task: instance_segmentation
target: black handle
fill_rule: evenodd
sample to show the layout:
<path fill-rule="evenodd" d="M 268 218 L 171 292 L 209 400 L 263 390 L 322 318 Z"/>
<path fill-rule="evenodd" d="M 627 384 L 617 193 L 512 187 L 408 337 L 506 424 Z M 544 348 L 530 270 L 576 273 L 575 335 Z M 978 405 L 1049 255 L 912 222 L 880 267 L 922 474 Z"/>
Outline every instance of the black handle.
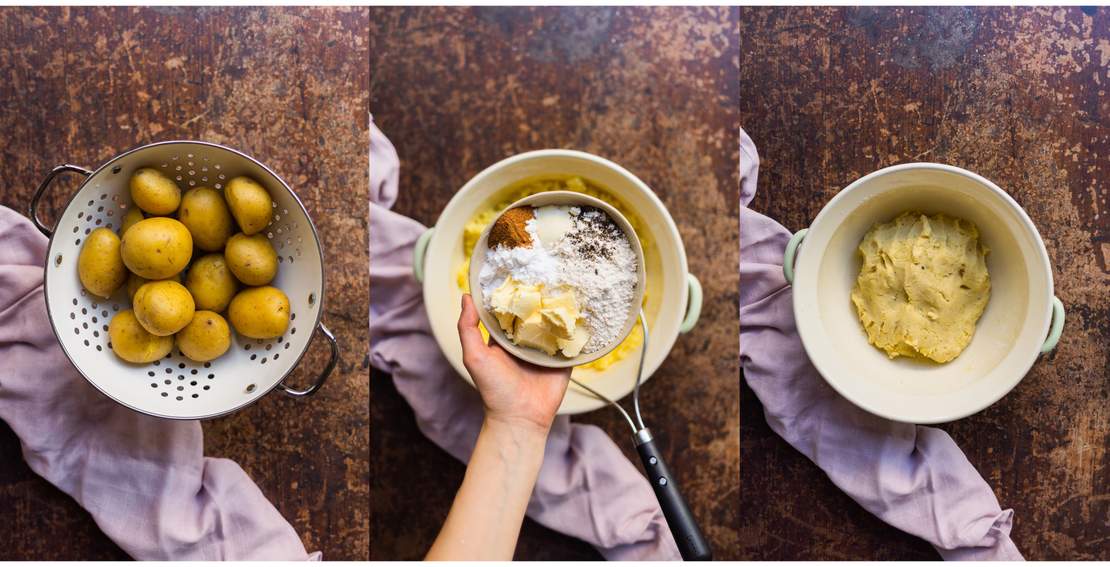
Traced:
<path fill-rule="evenodd" d="M 712 552 L 685 500 L 682 495 L 675 479 L 665 464 L 663 458 L 646 428 L 637 435 L 637 450 L 642 460 L 644 468 L 683 559 L 687 561 L 707 561 L 712 559 Z"/>

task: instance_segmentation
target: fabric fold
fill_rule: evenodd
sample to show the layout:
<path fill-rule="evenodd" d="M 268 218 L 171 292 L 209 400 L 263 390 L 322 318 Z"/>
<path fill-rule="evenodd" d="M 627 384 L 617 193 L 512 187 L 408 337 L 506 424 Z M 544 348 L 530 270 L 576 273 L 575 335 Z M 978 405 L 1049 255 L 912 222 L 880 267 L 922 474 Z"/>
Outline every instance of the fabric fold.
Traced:
<path fill-rule="evenodd" d="M 391 374 L 396 388 L 414 410 L 419 430 L 438 446 L 464 463 L 468 460 L 484 417 L 478 393 L 457 375 L 431 334 L 420 287 L 411 274 L 413 245 L 425 228 L 419 223 L 389 210 L 398 195 L 399 158 L 387 138 L 371 123 L 370 289 L 371 362 L 375 368 Z M 572 423 L 565 416 L 557 418 L 547 442 L 545 457 L 526 515 L 543 525 L 591 544 L 609 560 L 678 559 L 679 554 L 652 491 L 642 474 L 599 427 Z"/>
<path fill-rule="evenodd" d="M 129 555 L 139 560 L 309 560 L 298 535 L 235 462 L 203 456 L 203 437 L 199 422 L 166 420 L 138 414 L 105 397 L 83 379 L 62 352 L 48 320 L 43 293 L 43 268 L 48 242 L 28 220 L 8 208 L 0 207 L 0 382 L 0 416 L 20 439 L 24 458 L 32 470 L 76 500 L 91 515 L 101 530 Z"/>
<path fill-rule="evenodd" d="M 889 421 L 858 408 L 831 389 L 810 363 L 795 327 L 791 291 L 782 274 L 783 255 L 791 233 L 778 223 L 746 207 L 755 196 L 759 161 L 753 141 L 741 130 L 740 353 L 744 376 L 762 404 L 767 422 L 775 432 L 823 470 L 833 483 L 867 510 L 894 527 L 930 542 L 946 560 L 1022 560 L 1022 556 L 1010 538 L 1013 510 L 1002 510 L 992 490 L 948 434 L 939 429 Z"/>

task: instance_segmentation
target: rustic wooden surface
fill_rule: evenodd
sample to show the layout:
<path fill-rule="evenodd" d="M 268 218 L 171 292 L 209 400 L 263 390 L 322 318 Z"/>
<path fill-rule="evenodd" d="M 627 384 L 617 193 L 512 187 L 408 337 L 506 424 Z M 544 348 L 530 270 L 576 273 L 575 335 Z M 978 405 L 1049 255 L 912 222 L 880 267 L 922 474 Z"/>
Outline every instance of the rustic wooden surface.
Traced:
<path fill-rule="evenodd" d="M 671 356 L 642 393 L 645 418 L 662 441 L 663 448 L 719 558 L 738 557 L 738 345 L 737 288 L 738 146 L 736 10 L 722 9 L 371 9 L 371 113 L 396 146 L 402 161 L 401 194 L 396 210 L 431 225 L 454 192 L 482 168 L 517 152 L 550 147 L 578 148 L 613 159 L 646 181 L 668 206 L 682 234 L 691 268 L 706 288 L 705 308 L 696 331 L 679 339 Z M 372 557 L 376 559 L 416 559 L 422 557 L 435 537 L 462 477 L 463 467 L 421 436 L 411 413 L 386 376 L 372 376 Z M 591 547 L 527 522 L 517 552 L 518 558 L 598 558 Z M 600 425 L 628 451 L 627 427 L 613 411 L 597 411 L 580 420 Z"/>
<path fill-rule="evenodd" d="M 1110 171 L 1110 12 L 1105 8 L 1029 9 L 861 9 L 743 8 L 740 15 L 742 124 L 761 150 L 760 192 L 751 206 L 794 230 L 803 229 L 838 190 L 866 173 L 891 164 L 912 161 L 939 161 L 971 169 L 998 183 L 1024 207 L 1041 232 L 1054 268 L 1056 291 L 1069 310 L 1062 341 L 1054 354 L 1042 357 L 1017 388 L 993 407 L 945 427 L 994 489 L 1003 507 L 1016 510 L 1012 538 L 1029 559 L 1110 559 L 1110 386 L 1107 373 L 1110 338 L 1110 219 L 1106 181 Z M 741 556 L 764 559 L 929 559 L 937 556 L 928 545 L 880 523 L 832 486 L 821 472 L 768 430 L 753 394 L 745 385 L 742 397 Z"/>
<path fill-rule="evenodd" d="M 238 414 L 204 423 L 207 454 L 237 460 L 300 534 L 307 550 L 322 550 L 329 559 L 368 559 L 369 551 L 368 393 L 366 318 L 368 310 L 366 232 L 367 174 L 368 46 L 366 9 L 119 9 L 2 8 L 0 22 L 0 203 L 22 212 L 43 175 L 60 162 L 94 167 L 127 149 L 150 142 L 174 139 L 198 139 L 230 145 L 260 159 L 291 183 L 313 217 L 327 257 L 328 296 L 324 321 L 337 334 L 343 359 L 325 387 L 310 400 L 292 400 L 274 392 Z M 117 559 L 126 557 L 72 500 L 32 473 L 20 456 L 18 441 L 6 426 L 0 426 L 0 559 Z M 326 347 L 316 344 L 291 381 L 304 384 L 325 363 Z M 55 187 L 46 207 L 56 214 L 75 185 Z"/>

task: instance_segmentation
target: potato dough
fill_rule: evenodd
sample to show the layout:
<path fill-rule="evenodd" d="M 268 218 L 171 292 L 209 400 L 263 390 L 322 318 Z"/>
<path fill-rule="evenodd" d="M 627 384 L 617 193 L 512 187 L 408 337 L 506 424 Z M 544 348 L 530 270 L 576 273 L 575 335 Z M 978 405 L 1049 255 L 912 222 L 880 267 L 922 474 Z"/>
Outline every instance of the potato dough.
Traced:
<path fill-rule="evenodd" d="M 242 232 L 247 235 L 253 235 L 264 229 L 271 221 L 273 205 L 272 200 L 266 189 L 249 177 L 241 176 L 230 180 L 225 188 L 225 196 L 232 213 Z"/>
<path fill-rule="evenodd" d="M 290 306 L 288 298 L 282 291 L 273 286 L 246 289 L 235 296 L 228 309 L 228 318 L 237 332 L 245 337 L 257 339 L 269 339 L 281 336 L 288 326 L 290 318 Z"/>
<path fill-rule="evenodd" d="M 149 333 L 159 336 L 170 336 L 183 328 L 193 319 L 195 312 L 195 302 L 186 288 L 173 280 L 162 280 L 148 283 L 139 288 L 133 299 L 133 307 L 136 317 L 140 323 Z"/>
<path fill-rule="evenodd" d="M 116 314 L 111 320 L 108 331 L 112 349 L 115 354 L 126 361 L 134 363 L 149 363 L 160 359 L 169 354 L 173 347 L 174 341 L 172 336 L 161 337 L 149 333 L 141 326 L 132 310 L 123 310 Z"/>
<path fill-rule="evenodd" d="M 229 268 L 238 280 L 249 286 L 259 286 L 269 284 L 276 275 L 278 267 L 277 254 L 265 234 L 256 234 L 250 237 L 241 233 L 233 236 L 228 241 L 224 254 Z"/>
<path fill-rule="evenodd" d="M 234 232 L 234 226 L 231 214 L 221 193 L 209 187 L 198 187 L 186 191 L 181 201 L 178 218 L 190 232 L 195 245 L 202 250 L 210 252 L 217 252 L 222 250 L 228 239 Z"/>
<path fill-rule="evenodd" d="M 128 273 L 121 256 L 120 247 L 120 240 L 116 234 L 107 228 L 98 228 L 88 235 L 81 249 L 78 259 L 78 274 L 81 282 L 85 289 L 94 295 L 108 299 L 125 281 Z"/>
<path fill-rule="evenodd" d="M 143 220 L 133 226 L 123 235 L 121 249 L 123 260 L 129 270 L 138 275 L 150 280 L 161 280 L 175 276 L 186 266 L 191 258 L 193 247 L 192 237 L 187 228 L 177 220 L 164 217 L 156 217 Z"/>
<path fill-rule="evenodd" d="M 187 274 L 185 285 L 195 300 L 197 309 L 213 311 L 218 313 L 224 311 L 238 290 L 239 283 L 228 267 L 223 255 L 215 253 L 206 255 L 193 262 Z"/>
<path fill-rule="evenodd" d="M 208 362 L 221 356 L 229 349 L 231 339 L 229 326 L 222 316 L 211 311 L 203 310 L 196 312 L 191 322 L 176 335 L 176 342 L 181 352 L 187 357 L 197 362 Z"/>
<path fill-rule="evenodd" d="M 142 210 L 153 215 L 170 215 L 177 209 L 181 200 L 181 191 L 175 182 L 154 168 L 141 168 L 134 172 L 130 180 L 130 191 L 133 202 Z"/>
<path fill-rule="evenodd" d="M 930 215 L 907 211 L 892 221 L 874 225 L 862 240 L 858 250 L 863 262 L 851 299 L 870 342 L 893 358 L 900 356 L 929 359 L 942 364 L 955 359 L 970 343 L 977 321 L 984 311 L 990 297 L 990 279 L 986 264 L 989 249 L 979 241 L 978 229 L 973 223 L 942 214 Z"/>

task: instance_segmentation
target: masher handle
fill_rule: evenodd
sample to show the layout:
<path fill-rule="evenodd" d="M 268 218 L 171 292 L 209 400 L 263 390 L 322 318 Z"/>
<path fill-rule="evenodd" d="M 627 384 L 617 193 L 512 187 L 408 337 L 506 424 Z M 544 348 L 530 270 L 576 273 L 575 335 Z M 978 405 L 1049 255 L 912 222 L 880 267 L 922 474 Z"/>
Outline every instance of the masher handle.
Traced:
<path fill-rule="evenodd" d="M 636 445 L 641 458 L 645 472 L 652 487 L 683 560 L 690 561 L 708 561 L 712 559 L 712 552 L 685 500 L 674 477 L 669 470 L 653 438 Z"/>
<path fill-rule="evenodd" d="M 87 178 L 92 172 L 78 166 L 68 164 L 64 164 L 53 168 L 47 176 L 41 183 L 36 190 L 29 206 L 28 215 L 34 224 L 42 233 L 48 237 L 52 237 L 52 229 L 46 226 L 44 222 L 40 220 L 37 209 L 40 201 L 45 191 L 56 177 L 60 174 L 66 172 L 83 174 Z"/>

